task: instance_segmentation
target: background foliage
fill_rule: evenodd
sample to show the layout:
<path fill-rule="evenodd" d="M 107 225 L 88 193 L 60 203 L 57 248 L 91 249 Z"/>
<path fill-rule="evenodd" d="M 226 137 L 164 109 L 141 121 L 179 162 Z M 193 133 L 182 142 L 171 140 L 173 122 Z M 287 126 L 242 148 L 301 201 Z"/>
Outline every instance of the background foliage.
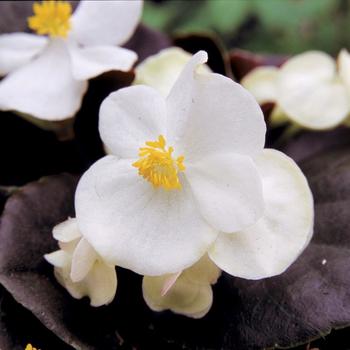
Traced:
<path fill-rule="evenodd" d="M 170 34 L 186 33 L 196 31 L 216 32 L 228 48 L 238 47 L 252 51 L 282 53 L 293 54 L 312 49 L 318 49 L 335 54 L 343 47 L 350 48 L 350 0 L 173 0 L 169 1 L 146 1 L 143 19 L 145 23 L 152 27 L 166 32 Z"/>

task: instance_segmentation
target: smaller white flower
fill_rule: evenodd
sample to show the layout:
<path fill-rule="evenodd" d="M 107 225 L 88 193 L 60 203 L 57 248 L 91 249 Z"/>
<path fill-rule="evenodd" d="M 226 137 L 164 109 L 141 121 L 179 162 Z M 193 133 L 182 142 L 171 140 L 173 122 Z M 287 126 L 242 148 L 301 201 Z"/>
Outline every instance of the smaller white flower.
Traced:
<path fill-rule="evenodd" d="M 165 97 L 167 96 L 185 66 L 193 56 L 179 47 L 171 47 L 162 50 L 157 54 L 149 57 L 136 67 L 135 71 L 136 75 L 133 85 L 145 85 L 153 87 Z M 211 73 L 211 71 L 207 64 L 203 64 L 198 67 L 198 73 L 204 74 L 207 73 Z"/>
<path fill-rule="evenodd" d="M 115 70 L 128 71 L 136 61 L 137 55 L 132 51 L 116 46 L 125 43 L 133 33 L 139 21 L 142 8 L 142 2 L 138 0 L 132 1 L 80 1 L 73 15 L 70 3 L 66 1 L 43 1 L 33 5 L 34 15 L 28 19 L 28 26 L 38 34 L 16 33 L 0 35 L 0 76 L 6 76 L 0 83 L 0 110 L 12 110 L 44 120 L 53 121 L 59 121 L 73 117 L 80 108 L 83 96 L 87 88 L 87 81 L 107 71 Z"/>
<path fill-rule="evenodd" d="M 205 316 L 210 309 L 213 301 L 213 296 L 212 285 L 216 283 L 221 273 L 220 269 L 209 259 L 208 255 L 204 255 L 197 263 L 181 272 L 174 274 L 169 274 L 161 276 L 144 276 L 142 286 L 144 299 L 149 307 L 155 311 L 162 311 L 168 309 L 176 313 L 195 318 L 200 318 Z"/>
<path fill-rule="evenodd" d="M 342 50 L 338 57 L 338 68 L 335 60 L 325 53 L 318 51 L 311 51 L 295 56 L 290 59 L 279 68 L 269 66 L 256 68 L 242 79 L 241 84 L 251 92 L 260 104 L 268 102 L 276 102 L 276 108 L 272 114 L 274 119 L 280 120 L 283 114 L 291 121 L 305 128 L 318 130 L 334 128 L 344 122 L 350 112 L 350 56 L 346 50 Z"/>
<path fill-rule="evenodd" d="M 99 306 L 110 303 L 114 298 L 117 287 L 117 279 L 115 267 L 107 264 L 99 257 L 91 246 L 81 235 L 75 219 L 70 219 L 54 227 L 53 236 L 58 242 L 60 249 L 52 253 L 45 255 L 45 259 L 54 266 L 54 270 L 56 278 L 61 285 L 75 298 L 80 299 L 86 295 L 90 298 L 92 306 Z"/>

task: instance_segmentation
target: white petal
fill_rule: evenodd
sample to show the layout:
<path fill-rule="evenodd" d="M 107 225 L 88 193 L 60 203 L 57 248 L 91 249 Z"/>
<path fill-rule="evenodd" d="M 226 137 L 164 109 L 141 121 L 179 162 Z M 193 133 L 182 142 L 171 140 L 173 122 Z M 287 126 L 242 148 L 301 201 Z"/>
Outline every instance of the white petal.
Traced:
<path fill-rule="evenodd" d="M 97 261 L 89 273 L 86 277 L 84 281 L 86 285 L 87 294 L 91 300 L 91 306 L 99 306 L 103 305 L 108 304 L 114 299 L 117 288 L 117 277 L 116 272 L 114 266 L 110 266 L 101 261 Z"/>
<path fill-rule="evenodd" d="M 69 268 L 55 268 L 55 275 L 59 283 L 66 288 L 73 297 L 79 299 L 85 296 L 89 297 L 92 306 L 101 306 L 110 303 L 114 298 L 117 287 L 117 279 L 115 267 L 107 265 L 100 261 L 96 261 L 96 262 L 87 276 L 81 282 L 73 282 L 70 277 Z"/>
<path fill-rule="evenodd" d="M 91 246 L 86 240 L 87 239 L 82 238 L 76 247 L 72 257 L 72 263 L 70 276 L 73 282 L 78 282 L 84 279 L 91 269 L 97 259 L 97 255 Z"/>
<path fill-rule="evenodd" d="M 275 102 L 276 98 L 276 79 L 278 75 L 278 68 L 273 66 L 266 66 L 264 67 L 258 67 L 254 69 L 245 76 L 240 82 L 242 86 L 252 93 L 255 98 L 259 104 L 263 104 L 267 102 Z"/>
<path fill-rule="evenodd" d="M 169 144 L 178 144 L 183 145 L 183 150 L 186 160 L 191 160 L 201 158 L 205 155 L 220 153 L 239 153 L 251 155 L 255 155 L 262 151 L 265 140 L 266 127 L 261 109 L 251 94 L 230 79 L 217 74 L 200 74 L 193 71 L 197 64 L 202 63 L 205 57 L 195 55 L 184 69 L 169 95 L 167 100 L 168 110 L 168 116 L 167 125 L 169 138 L 175 140 Z"/>
<path fill-rule="evenodd" d="M 72 63 L 72 69 L 74 78 L 78 80 L 87 80 L 97 76 L 105 72 L 114 70 L 129 71 L 137 59 L 137 55 L 133 51 L 119 47 L 107 46 L 94 46 L 85 48 L 75 47 L 71 47 L 70 51 Z"/>
<path fill-rule="evenodd" d="M 151 184 L 138 175 L 137 169 L 132 166 L 133 160 L 119 160 L 112 156 L 106 156 L 94 164 L 82 177 L 77 187 L 75 205 L 79 227 L 84 236 L 103 259 L 110 263 L 130 269 L 140 274 L 155 275 L 177 272 L 192 264 L 204 254 L 208 247 L 216 238 L 217 232 L 207 225 L 196 208 L 191 192 L 185 180 L 181 181 L 184 187 L 180 190 L 168 191 L 153 188 Z"/>
<path fill-rule="evenodd" d="M 201 259 L 192 266 L 184 270 L 174 274 L 166 275 L 163 285 L 161 293 L 162 297 L 163 296 L 168 293 L 175 284 L 180 277 L 190 283 L 198 284 L 202 285 L 215 284 L 220 276 L 221 275 L 221 271 L 212 261 L 206 253 Z"/>
<path fill-rule="evenodd" d="M 298 85 L 301 87 L 305 85 L 314 85 L 321 82 L 328 82 L 335 78 L 336 66 L 333 58 L 325 53 L 320 51 L 309 51 L 290 58 L 287 62 L 283 64 L 279 71 L 278 78 L 278 83 L 277 92 L 280 87 L 293 88 Z"/>
<path fill-rule="evenodd" d="M 140 18 L 142 10 L 142 1 L 136 0 L 130 1 L 128 0 L 124 1 L 120 0 L 116 1 L 90 1 L 80 1 L 78 6 L 73 15 L 72 22 L 72 35 L 80 44 L 87 45 L 120 45 L 127 41 L 131 36 L 135 30 Z"/>
<path fill-rule="evenodd" d="M 207 306 L 203 309 L 197 312 L 193 312 L 192 314 L 189 314 L 189 316 L 195 319 L 199 319 L 204 317 L 209 311 L 211 308 L 213 300 L 213 292 L 211 291 L 212 296 L 211 297 L 211 302 L 209 301 L 210 299 L 208 298 L 208 302 L 202 302 L 204 303 L 202 304 Z M 207 288 L 207 286 L 205 290 L 203 286 L 202 289 L 202 293 L 200 294 L 205 295 L 206 293 L 209 297 L 210 293 L 208 289 Z M 202 296 L 202 300 L 206 300 L 203 298 Z"/>
<path fill-rule="evenodd" d="M 208 312 L 212 304 L 213 298 L 212 288 L 211 288 L 210 284 L 202 285 L 188 282 L 187 280 L 180 277 L 166 295 L 162 296 L 162 287 L 167 276 L 152 277 L 146 276 L 143 279 L 142 289 L 144 298 L 148 306 L 155 311 L 160 311 L 168 309 L 176 313 L 195 318 L 201 318 Z"/>
<path fill-rule="evenodd" d="M 168 119 L 167 121 L 168 137 L 171 144 L 175 144 L 175 142 L 183 136 L 189 116 L 191 103 L 195 87 L 195 72 L 199 67 L 201 65 L 207 62 L 208 56 L 205 51 L 199 51 L 189 61 L 182 70 L 179 76 L 171 90 L 167 98 Z"/>
<path fill-rule="evenodd" d="M 66 252 L 62 250 L 58 250 L 51 253 L 47 254 L 44 255 L 45 259 L 52 265 L 56 267 L 63 268 L 69 266 L 71 261 L 71 255 Z"/>
<path fill-rule="evenodd" d="M 309 51 L 295 56 L 286 61 L 279 70 L 281 76 L 283 77 L 278 79 L 285 79 L 287 84 L 295 85 L 299 84 L 303 85 L 304 82 L 313 81 L 328 81 L 334 78 L 336 70 L 336 65 L 334 59 L 326 53 L 319 51 Z"/>
<path fill-rule="evenodd" d="M 260 176 L 253 162 L 249 157 L 232 154 L 219 154 L 205 158 L 197 163 L 193 163 L 187 166 L 186 175 L 190 183 L 195 199 L 204 218 L 210 225 L 219 230 L 225 232 L 232 232 L 240 230 L 254 224 L 263 214 L 264 206 L 261 181 Z"/>
<path fill-rule="evenodd" d="M 165 127 L 166 107 L 164 98 L 154 89 L 144 86 L 134 86 L 119 90 L 109 95 L 103 102 L 100 109 L 99 129 L 101 137 L 109 152 L 121 158 L 134 158 L 138 157 L 139 148 L 145 146 L 145 141 L 153 141 L 157 140 L 159 135 L 165 134 Z"/>
<path fill-rule="evenodd" d="M 57 225 L 53 228 L 53 237 L 57 240 L 63 242 L 69 242 L 81 237 L 81 235 L 75 218 L 68 218 L 67 220 Z"/>
<path fill-rule="evenodd" d="M 46 37 L 25 33 L 12 33 L 0 35 L 0 76 L 3 76 L 18 68 L 27 63 L 43 50 L 46 45 L 47 45 L 48 41 Z"/>
<path fill-rule="evenodd" d="M 133 84 L 137 85 L 141 84 L 153 87 L 163 95 L 166 97 L 169 93 L 184 67 L 192 57 L 192 55 L 178 47 L 171 47 L 161 51 L 157 54 L 149 57 L 136 67 L 135 72 L 137 73 Z M 207 73 L 211 72 L 210 68 L 206 65 L 202 65 L 198 67 L 199 72 L 203 73 Z"/>
<path fill-rule="evenodd" d="M 61 120 L 73 117 L 81 105 L 82 97 L 86 90 L 88 84 L 84 81 L 77 81 L 72 76 L 70 60 L 66 45 L 62 40 L 53 40 L 48 46 L 36 59 L 5 77 L 0 83 L 0 110 L 15 110 L 22 113 L 29 114 L 38 118 L 46 120 Z"/>
<path fill-rule="evenodd" d="M 315 129 L 328 129 L 336 126 L 344 120 L 350 111 L 350 104 L 346 89 L 342 83 L 336 77 L 336 68 L 334 60 L 329 56 L 321 52 L 309 52 L 297 56 L 289 60 L 281 67 L 277 81 L 277 99 L 280 106 L 284 112 L 295 122 L 306 128 Z"/>
<path fill-rule="evenodd" d="M 279 96 L 278 100 L 281 108 L 288 117 L 303 127 L 311 129 L 320 130 L 333 128 L 342 123 L 346 118 L 350 111 L 349 97 L 345 87 L 341 82 L 336 81 L 327 83 L 320 83 L 313 85 L 295 87 L 295 89 L 285 89 L 281 88 L 279 91 Z"/>
<path fill-rule="evenodd" d="M 221 274 L 221 270 L 217 267 L 209 257 L 206 253 L 201 259 L 188 269 L 184 270 L 181 277 L 193 283 L 202 284 L 200 285 L 214 284 L 216 283 Z"/>
<path fill-rule="evenodd" d="M 295 261 L 310 241 L 313 230 L 313 199 L 305 177 L 293 160 L 278 151 L 266 149 L 257 160 L 257 165 L 263 179 L 263 188 L 266 207 L 264 216 L 253 226 L 243 231 L 230 234 L 220 234 L 217 240 L 209 252 L 210 257 L 220 268 L 234 276 L 250 279 L 259 279 L 281 274 Z"/>
<path fill-rule="evenodd" d="M 67 266 L 62 268 L 56 267 L 54 269 L 54 273 L 57 280 L 71 295 L 72 296 L 77 299 L 81 299 L 85 294 L 86 296 L 85 290 L 86 289 L 82 287 L 81 283 L 76 283 L 72 282 L 69 276 L 70 274 L 70 264 Z"/>
<path fill-rule="evenodd" d="M 66 253 L 70 255 L 70 259 L 74 252 L 74 251 L 80 240 L 80 238 L 73 240 L 69 242 L 64 242 L 58 241 L 58 244 L 61 250 L 64 250 Z"/>

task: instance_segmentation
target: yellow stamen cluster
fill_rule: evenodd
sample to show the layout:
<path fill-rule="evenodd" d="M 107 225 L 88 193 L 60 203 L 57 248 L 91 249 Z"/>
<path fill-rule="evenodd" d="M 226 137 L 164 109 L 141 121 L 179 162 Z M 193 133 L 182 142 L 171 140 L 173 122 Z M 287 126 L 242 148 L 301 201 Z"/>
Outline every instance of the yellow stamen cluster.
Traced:
<path fill-rule="evenodd" d="M 39 350 L 35 348 L 30 344 L 27 344 L 26 348 L 24 349 L 27 350 Z"/>
<path fill-rule="evenodd" d="M 156 141 L 150 141 L 146 142 L 146 147 L 141 147 L 139 150 L 140 159 L 131 165 L 138 168 L 138 174 L 148 181 L 152 183 L 154 187 L 161 187 L 167 190 L 181 189 L 181 184 L 179 180 L 178 173 L 185 170 L 184 161 L 184 156 L 180 156 L 175 159 L 171 156 L 174 150 L 172 146 L 166 149 L 166 140 L 161 134 Z"/>
<path fill-rule="evenodd" d="M 40 35 L 48 35 L 51 37 L 67 37 L 68 33 L 71 28 L 71 20 L 72 8 L 70 2 L 64 1 L 45 0 L 40 3 L 34 3 L 33 8 L 34 16 L 28 17 L 28 27 Z"/>

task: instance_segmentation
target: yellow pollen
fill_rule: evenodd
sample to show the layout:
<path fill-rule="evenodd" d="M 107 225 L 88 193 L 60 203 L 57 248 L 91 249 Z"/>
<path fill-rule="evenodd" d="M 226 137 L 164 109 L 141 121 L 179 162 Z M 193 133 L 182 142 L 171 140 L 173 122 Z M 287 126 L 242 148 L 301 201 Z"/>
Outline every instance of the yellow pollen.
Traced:
<path fill-rule="evenodd" d="M 172 154 L 174 150 L 173 147 L 166 148 L 166 140 L 161 134 L 156 141 L 150 141 L 146 142 L 146 147 L 141 147 L 139 150 L 140 159 L 131 165 L 137 168 L 140 176 L 152 183 L 154 187 L 161 187 L 167 190 L 181 189 L 181 184 L 179 180 L 178 173 L 185 170 L 184 161 L 184 156 L 180 156 L 175 159 L 173 158 Z"/>
<path fill-rule="evenodd" d="M 27 350 L 39 350 L 35 348 L 30 344 L 27 344 L 26 348 L 24 349 Z"/>
<path fill-rule="evenodd" d="M 51 37 L 59 37 L 66 38 L 71 27 L 71 22 L 70 20 L 72 12 L 72 8 L 70 3 L 66 1 L 45 0 L 40 3 L 37 2 L 33 4 L 33 9 L 34 15 L 28 18 L 28 27 L 40 35 L 48 35 Z"/>

